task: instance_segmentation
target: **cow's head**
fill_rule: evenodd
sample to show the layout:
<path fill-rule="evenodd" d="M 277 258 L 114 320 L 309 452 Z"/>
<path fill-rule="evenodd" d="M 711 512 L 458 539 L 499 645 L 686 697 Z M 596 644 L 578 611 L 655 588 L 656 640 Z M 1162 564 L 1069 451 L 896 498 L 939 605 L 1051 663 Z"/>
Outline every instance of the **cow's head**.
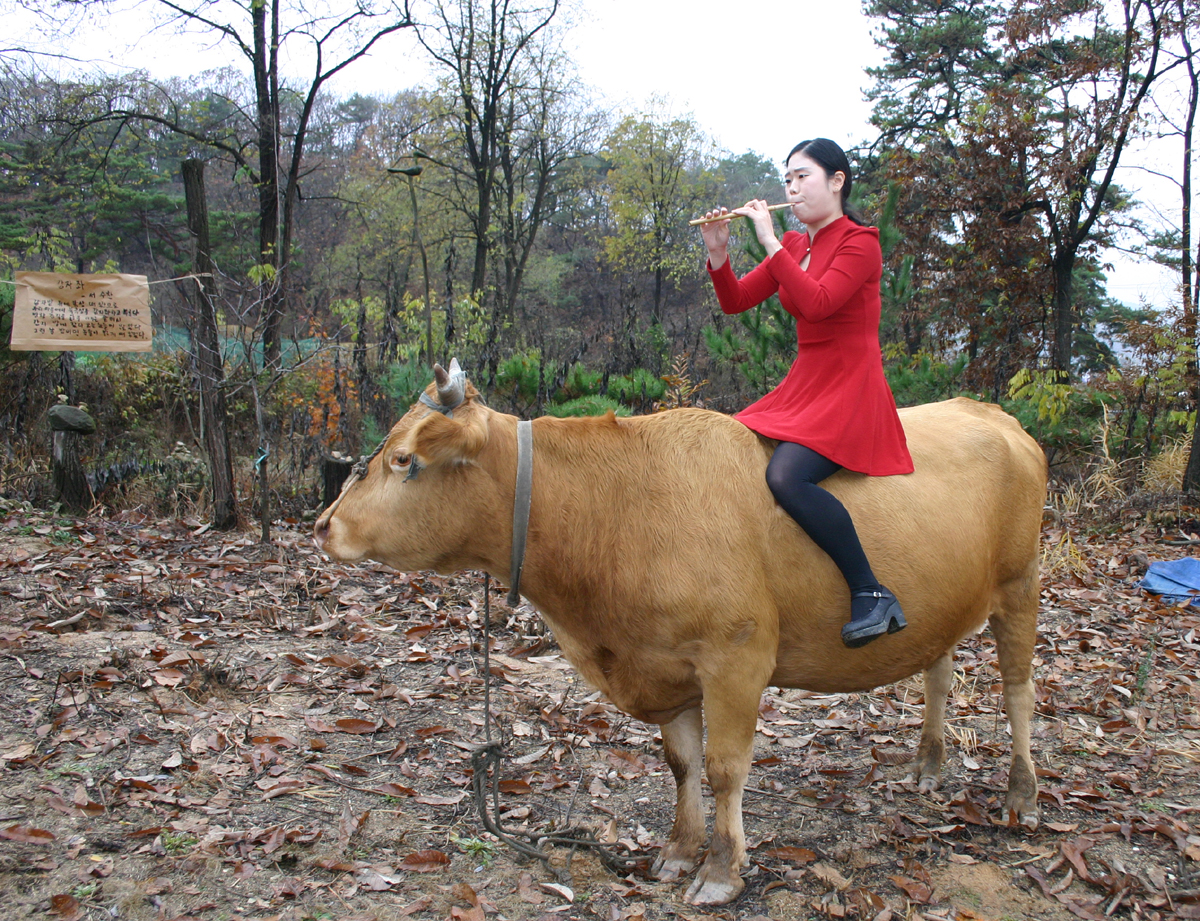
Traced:
<path fill-rule="evenodd" d="M 467 542 L 479 533 L 479 524 L 497 505 L 494 479 L 476 461 L 488 441 L 491 412 L 478 400 L 479 393 L 466 379 L 455 359 L 447 372 L 439 365 L 434 366 L 435 381 L 393 428 L 358 477 L 353 474 L 337 500 L 319 516 L 313 531 L 317 545 L 336 560 L 353 561 L 372 558 L 401 570 L 435 569 L 448 572 L 471 564 L 463 555 Z"/>

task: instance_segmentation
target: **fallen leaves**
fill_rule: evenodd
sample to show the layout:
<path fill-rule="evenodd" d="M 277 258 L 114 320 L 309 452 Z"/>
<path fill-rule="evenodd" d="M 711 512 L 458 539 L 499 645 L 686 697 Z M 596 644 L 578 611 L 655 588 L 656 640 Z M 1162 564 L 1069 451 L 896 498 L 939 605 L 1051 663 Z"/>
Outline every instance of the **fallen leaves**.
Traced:
<path fill-rule="evenodd" d="M 817 854 L 808 848 L 785 846 L 771 848 L 763 851 L 763 856 L 769 860 L 787 863 L 793 866 L 800 867 L 817 860 Z"/>
<path fill-rule="evenodd" d="M 72 894 L 56 894 L 50 898 L 51 909 L 54 915 L 62 921 L 81 921 L 85 916 L 84 907 Z"/>
<path fill-rule="evenodd" d="M 426 849 L 411 854 L 404 858 L 400 865 L 402 869 L 414 872 L 423 873 L 438 872 L 445 869 L 451 862 L 450 857 L 443 852 L 431 849 Z"/>
<path fill-rule="evenodd" d="M 895 875 L 888 877 L 898 888 L 902 890 L 907 898 L 915 904 L 927 904 L 932 900 L 933 894 L 932 888 L 924 882 L 899 875 Z"/>
<path fill-rule="evenodd" d="M 448 796 L 444 795 L 435 795 L 425 794 L 417 795 L 412 798 L 414 802 L 421 804 L 435 806 L 454 806 L 459 803 L 469 794 L 465 791 Z"/>
<path fill-rule="evenodd" d="M 570 904 L 573 904 L 575 899 L 575 893 L 570 887 L 555 883 L 544 882 L 539 884 L 540 888 L 549 893 L 556 895 Z"/>
<path fill-rule="evenodd" d="M 39 909 L 62 918 L 49 899 L 141 867 L 143 881 L 171 873 L 179 884 L 145 892 L 163 918 L 186 917 L 215 892 L 252 894 L 238 913 L 267 918 L 325 900 L 392 899 L 397 916 L 480 921 L 495 914 L 483 896 L 499 891 L 532 916 L 574 906 L 625 921 L 653 917 L 683 890 L 633 877 L 599 886 L 534 877 L 482 832 L 469 812 L 470 753 L 483 739 L 481 606 L 467 582 L 328 564 L 307 550 L 307 534 L 264 552 L 237 536 L 162 527 L 107 531 L 87 545 L 16 560 L 0 551 L 0 670 L 17 703 L 0 755 L 0 773 L 34 794 L 5 817 L 6 848 L 30 854 L 28 872 L 54 875 Z M 956 919 L 1002 916 L 949 907 L 950 896 L 905 858 L 931 852 L 942 869 L 1004 868 L 1053 918 L 1162 913 L 1200 908 L 1178 892 L 1200 886 L 1195 765 L 1200 759 L 1200 721 L 1195 718 L 1198 612 L 1165 610 L 1097 576 L 1090 582 L 1045 583 L 1033 755 L 1042 787 L 1043 825 L 1035 835 L 1002 829 L 1008 750 L 991 639 L 964 641 L 952 691 L 944 793 L 919 794 L 901 765 L 912 760 L 922 714 L 919 682 L 852 697 L 768 690 L 762 702 L 747 817 L 754 862 L 744 898 L 751 914 L 768 898 L 798 898 L 812 917 Z M 668 830 L 672 784 L 654 728 L 630 721 L 599 696 L 570 685 L 576 676 L 523 605 L 493 637 L 493 707 L 512 747 L 497 780 L 502 818 L 535 835 L 548 833 L 571 804 L 603 841 L 651 854 Z M 460 845 L 454 857 L 443 852 L 450 823 L 467 824 L 492 864 Z M 1120 861 L 1131 847 L 1175 875 L 1140 873 Z M 366 913 L 363 900 L 338 917 Z M 79 897 L 84 916 L 97 904 Z"/>
<path fill-rule="evenodd" d="M 382 724 L 382 720 L 378 721 L 372 721 L 353 718 L 336 719 L 335 725 L 338 731 L 354 734 L 365 734 L 377 732 Z"/>
<path fill-rule="evenodd" d="M 14 825 L 7 828 L 0 828 L 0 839 L 23 843 L 43 845 L 49 845 L 57 839 L 52 833 L 46 830 L 28 826 Z"/>

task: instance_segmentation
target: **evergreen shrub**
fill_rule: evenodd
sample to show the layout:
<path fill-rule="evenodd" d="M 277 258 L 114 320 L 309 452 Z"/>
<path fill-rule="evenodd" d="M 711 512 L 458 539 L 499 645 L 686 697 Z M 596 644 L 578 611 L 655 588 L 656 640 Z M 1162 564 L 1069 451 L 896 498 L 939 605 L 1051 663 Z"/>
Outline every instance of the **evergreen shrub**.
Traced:
<path fill-rule="evenodd" d="M 607 397 L 599 395 L 589 395 L 557 404 L 551 404 L 546 407 L 546 414 L 560 418 L 567 417 L 598 416 L 611 411 L 618 416 L 631 416 L 631 409 Z"/>

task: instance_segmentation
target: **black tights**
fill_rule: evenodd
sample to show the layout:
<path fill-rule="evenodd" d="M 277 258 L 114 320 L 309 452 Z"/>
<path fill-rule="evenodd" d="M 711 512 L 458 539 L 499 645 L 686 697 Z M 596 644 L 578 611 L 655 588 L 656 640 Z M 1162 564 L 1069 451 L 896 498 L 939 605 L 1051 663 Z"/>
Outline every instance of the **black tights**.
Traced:
<path fill-rule="evenodd" d="M 780 442 L 773 453 L 766 472 L 767 483 L 777 502 L 824 552 L 830 556 L 842 573 L 852 593 L 878 590 L 880 586 L 863 551 L 850 515 L 838 499 L 817 484 L 839 470 L 841 466 L 808 448 L 791 442 Z"/>

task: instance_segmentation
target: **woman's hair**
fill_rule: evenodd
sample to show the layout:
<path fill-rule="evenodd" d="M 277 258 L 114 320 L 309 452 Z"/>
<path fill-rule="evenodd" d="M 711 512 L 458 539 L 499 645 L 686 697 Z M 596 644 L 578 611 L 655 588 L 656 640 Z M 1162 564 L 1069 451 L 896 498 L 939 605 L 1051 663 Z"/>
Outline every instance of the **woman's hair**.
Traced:
<path fill-rule="evenodd" d="M 828 178 L 837 172 L 842 172 L 845 178 L 841 191 L 841 203 L 844 214 L 856 224 L 864 225 L 865 221 L 857 209 L 849 203 L 853 180 L 853 176 L 847 156 L 840 146 L 833 141 L 825 138 L 817 138 L 800 142 L 789 153 L 784 161 L 785 167 L 795 153 L 801 153 L 821 166 Z"/>

